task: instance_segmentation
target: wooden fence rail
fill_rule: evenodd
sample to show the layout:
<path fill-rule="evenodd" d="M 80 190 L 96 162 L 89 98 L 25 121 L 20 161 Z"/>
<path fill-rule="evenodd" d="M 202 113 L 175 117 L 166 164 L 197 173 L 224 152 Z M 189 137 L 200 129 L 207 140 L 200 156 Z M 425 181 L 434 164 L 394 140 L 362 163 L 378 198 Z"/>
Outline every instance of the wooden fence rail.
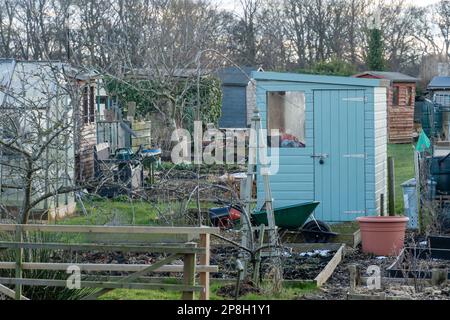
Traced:
<path fill-rule="evenodd" d="M 123 277 L 114 276 L 108 277 L 101 276 L 102 281 L 84 279 L 80 281 L 80 288 L 99 288 L 100 290 L 84 299 L 94 299 L 116 288 L 141 289 L 160 289 L 182 291 L 182 299 L 194 299 L 194 292 L 200 292 L 200 299 L 205 300 L 209 299 L 209 274 L 218 270 L 217 266 L 210 266 L 210 233 L 218 233 L 218 228 L 204 227 L 158 227 L 124 226 L 38 225 L 0 224 L 0 232 L 8 232 L 13 233 L 12 241 L 0 241 L 0 249 L 15 250 L 15 261 L 0 261 L 0 270 L 15 270 L 15 277 L 0 277 L 0 292 L 12 298 L 23 300 L 27 298 L 22 295 L 22 286 L 45 286 L 64 287 L 68 284 L 66 280 L 23 278 L 23 270 L 30 270 L 66 271 L 70 266 L 77 266 L 81 272 L 131 272 L 131 274 Z M 71 251 L 106 251 L 163 253 L 169 255 L 161 260 L 150 265 L 144 264 L 116 264 L 67 262 L 63 263 L 50 263 L 28 262 L 24 261 L 24 250 L 35 250 L 38 249 L 58 250 Z M 30 242 L 27 233 L 31 232 L 68 233 L 78 233 L 90 235 L 108 235 L 108 244 L 100 243 L 60 243 Z M 138 280 L 149 273 L 162 273 L 160 272 L 183 273 L 183 284 L 152 283 Z M 137 243 L 121 243 L 125 237 L 115 237 L 124 234 L 126 239 L 132 235 L 152 235 L 149 239 L 136 239 Z M 180 235 L 186 235 L 191 241 L 180 241 Z M 171 265 L 172 261 L 183 259 L 183 264 Z M 195 284 L 195 273 L 199 273 L 199 285 Z M 198 236 L 199 245 L 191 240 Z M 4 285 L 14 285 L 14 291 Z M 94 236 L 94 242 L 99 238 Z M 196 264 L 199 257 L 199 265 Z"/>

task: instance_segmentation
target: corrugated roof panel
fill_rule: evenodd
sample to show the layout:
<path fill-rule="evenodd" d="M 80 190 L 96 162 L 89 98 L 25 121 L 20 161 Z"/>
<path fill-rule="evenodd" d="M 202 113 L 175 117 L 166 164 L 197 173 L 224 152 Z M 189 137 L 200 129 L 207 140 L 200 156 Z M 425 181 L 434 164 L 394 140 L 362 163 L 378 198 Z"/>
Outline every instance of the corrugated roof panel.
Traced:
<path fill-rule="evenodd" d="M 428 89 L 450 89 L 450 77 L 446 76 L 448 77 L 437 76 L 432 79 L 428 86 Z"/>
<path fill-rule="evenodd" d="M 226 85 L 230 85 L 247 86 L 251 78 L 251 73 L 259 69 L 252 67 L 240 67 L 242 68 L 234 67 L 228 67 L 222 69 L 218 71 L 218 76 L 222 83 Z"/>

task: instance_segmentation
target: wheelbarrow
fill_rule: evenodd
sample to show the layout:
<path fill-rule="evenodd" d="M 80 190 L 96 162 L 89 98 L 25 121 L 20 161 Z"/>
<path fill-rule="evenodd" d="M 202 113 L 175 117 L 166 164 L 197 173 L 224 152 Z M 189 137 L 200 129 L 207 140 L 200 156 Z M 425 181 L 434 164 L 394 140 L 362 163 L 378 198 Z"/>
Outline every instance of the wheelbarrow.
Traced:
<path fill-rule="evenodd" d="M 316 220 L 312 214 L 315 209 L 321 202 L 316 201 L 310 202 L 302 203 L 276 208 L 274 210 L 275 225 L 279 228 L 281 233 L 288 231 L 298 232 L 302 234 L 305 242 L 312 243 L 325 243 L 332 237 L 336 236 L 338 234 L 331 231 L 329 225 L 322 221 Z M 256 227 L 262 224 L 268 226 L 267 213 L 263 207 L 261 210 L 253 212 L 251 216 L 252 222 Z M 312 221 L 306 222 L 310 217 L 312 217 Z"/>

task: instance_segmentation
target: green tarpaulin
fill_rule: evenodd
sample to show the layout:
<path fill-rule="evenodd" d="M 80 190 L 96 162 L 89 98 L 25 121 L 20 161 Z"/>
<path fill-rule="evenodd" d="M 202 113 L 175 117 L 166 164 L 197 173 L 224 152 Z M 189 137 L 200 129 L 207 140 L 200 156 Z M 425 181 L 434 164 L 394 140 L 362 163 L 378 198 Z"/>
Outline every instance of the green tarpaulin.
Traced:
<path fill-rule="evenodd" d="M 421 152 L 423 152 L 431 147 L 431 143 L 424 131 L 422 131 L 419 137 L 416 147 L 416 151 Z"/>

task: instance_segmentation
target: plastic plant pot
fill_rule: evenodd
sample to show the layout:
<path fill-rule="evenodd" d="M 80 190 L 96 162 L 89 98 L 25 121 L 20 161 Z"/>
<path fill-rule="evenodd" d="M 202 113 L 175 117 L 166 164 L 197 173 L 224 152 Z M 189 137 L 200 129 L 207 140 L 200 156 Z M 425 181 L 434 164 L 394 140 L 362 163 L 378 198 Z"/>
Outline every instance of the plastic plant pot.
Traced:
<path fill-rule="evenodd" d="M 408 217 L 400 216 L 375 216 L 373 217 L 358 217 L 357 220 L 359 224 L 361 233 L 362 247 L 363 252 L 374 254 L 380 256 L 398 256 L 404 246 L 406 226 L 409 219 Z"/>

